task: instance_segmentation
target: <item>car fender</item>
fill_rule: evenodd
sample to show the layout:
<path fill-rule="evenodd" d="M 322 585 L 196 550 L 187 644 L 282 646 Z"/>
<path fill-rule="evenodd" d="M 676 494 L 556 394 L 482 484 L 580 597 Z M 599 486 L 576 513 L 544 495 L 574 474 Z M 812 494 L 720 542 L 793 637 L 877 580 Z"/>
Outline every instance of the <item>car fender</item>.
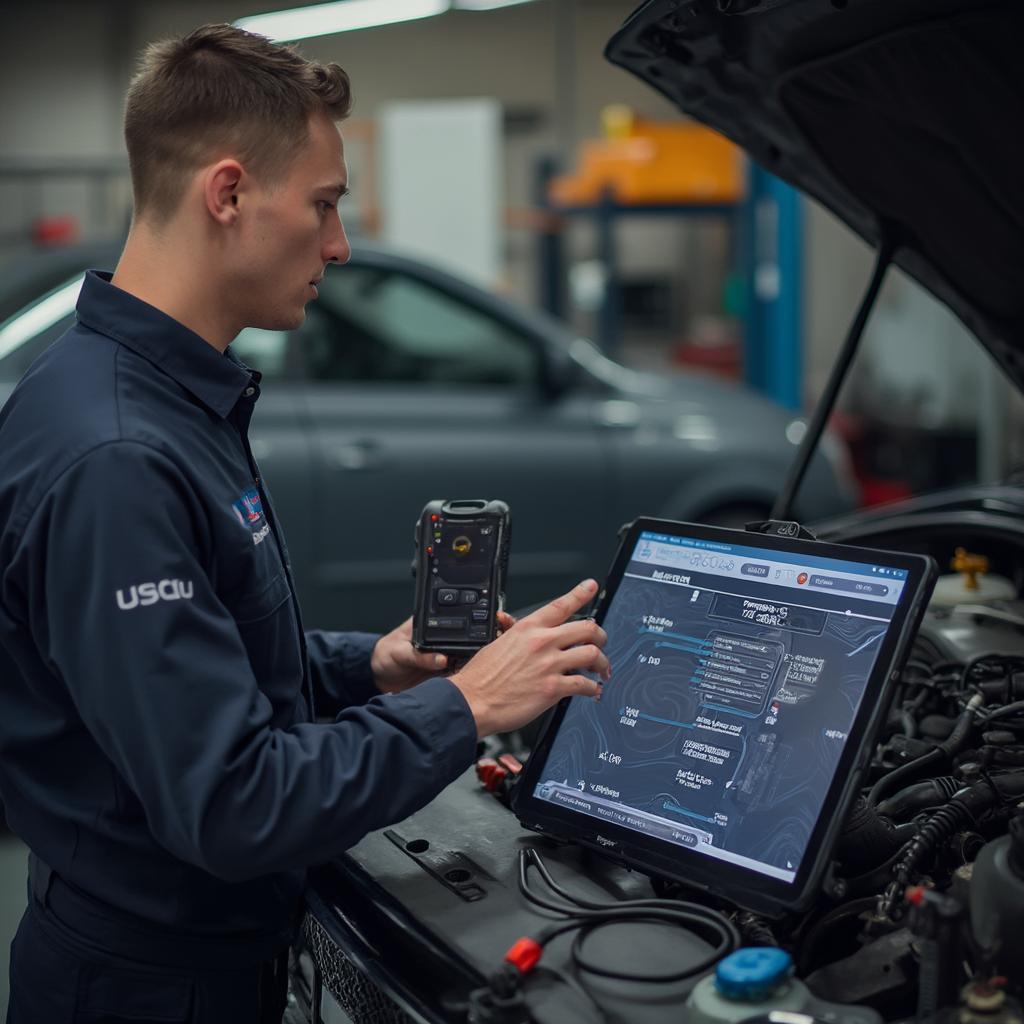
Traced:
<path fill-rule="evenodd" d="M 707 514 L 730 506 L 764 506 L 767 510 L 773 504 L 781 483 L 778 467 L 757 467 L 745 461 L 741 464 L 731 463 L 717 467 L 715 471 L 696 475 L 677 487 L 658 513 L 666 518 L 697 521 Z"/>

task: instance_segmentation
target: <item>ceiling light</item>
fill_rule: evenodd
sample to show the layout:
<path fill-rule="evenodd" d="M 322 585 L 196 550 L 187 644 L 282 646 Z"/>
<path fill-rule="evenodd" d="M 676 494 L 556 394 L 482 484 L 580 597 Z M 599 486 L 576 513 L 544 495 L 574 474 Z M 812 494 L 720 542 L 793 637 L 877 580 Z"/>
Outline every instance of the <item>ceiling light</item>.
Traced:
<path fill-rule="evenodd" d="M 313 37 L 425 18 L 445 13 L 450 8 L 450 0 L 337 0 L 333 2 L 246 17 L 236 20 L 235 26 L 265 36 L 275 41 L 287 41 Z"/>

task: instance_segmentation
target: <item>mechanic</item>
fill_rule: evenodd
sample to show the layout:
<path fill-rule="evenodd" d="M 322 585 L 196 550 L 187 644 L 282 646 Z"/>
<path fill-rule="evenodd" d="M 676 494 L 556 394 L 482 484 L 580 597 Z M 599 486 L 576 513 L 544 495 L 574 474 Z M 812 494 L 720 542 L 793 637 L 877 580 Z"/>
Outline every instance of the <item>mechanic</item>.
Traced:
<path fill-rule="evenodd" d="M 399 821 L 424 805 L 471 764 L 479 736 L 520 727 L 567 694 L 599 695 L 601 685 L 582 673 L 608 678 L 603 631 L 589 620 L 569 621 L 597 592 L 591 579 L 517 623 L 504 614 L 502 635 L 447 677 L 444 658 L 414 651 L 410 620 L 386 635 L 303 632 L 284 538 L 247 437 L 261 378 L 235 358 L 228 344 L 246 326 L 285 331 L 300 326 L 327 263 L 345 263 L 350 250 L 336 207 L 347 177 L 338 123 L 350 110 L 350 83 L 343 69 L 221 24 L 148 47 L 128 93 L 124 125 L 135 201 L 131 230 L 115 274 L 88 273 L 77 305 L 77 324 L 33 365 L 0 414 L 0 788 L 11 827 L 29 845 L 29 904 L 12 946 L 9 1024 L 137 1020 L 224 1022 L 280 1021 L 285 1001 L 287 948 L 297 933 L 305 866 L 335 857 L 371 830 Z"/>

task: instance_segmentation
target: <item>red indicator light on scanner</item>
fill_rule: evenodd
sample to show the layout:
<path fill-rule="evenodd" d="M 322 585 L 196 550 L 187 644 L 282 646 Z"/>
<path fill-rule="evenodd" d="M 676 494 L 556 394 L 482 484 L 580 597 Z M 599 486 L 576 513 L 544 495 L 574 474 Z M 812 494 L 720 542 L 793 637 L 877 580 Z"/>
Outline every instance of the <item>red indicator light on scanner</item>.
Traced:
<path fill-rule="evenodd" d="M 426 547 L 426 551 L 428 555 L 432 555 L 433 553 L 433 547 L 431 546 Z"/>
<path fill-rule="evenodd" d="M 432 514 L 431 516 L 431 520 L 432 522 L 436 522 L 439 520 L 439 516 L 436 514 Z"/>

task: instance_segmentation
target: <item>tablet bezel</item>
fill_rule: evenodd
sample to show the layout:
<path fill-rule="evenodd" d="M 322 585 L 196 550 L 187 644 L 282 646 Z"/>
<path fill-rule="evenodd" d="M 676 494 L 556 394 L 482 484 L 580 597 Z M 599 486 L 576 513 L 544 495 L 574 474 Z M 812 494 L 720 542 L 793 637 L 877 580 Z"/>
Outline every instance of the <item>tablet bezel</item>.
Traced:
<path fill-rule="evenodd" d="M 874 739 L 887 712 L 893 688 L 937 576 L 935 560 L 925 556 L 643 517 L 628 525 L 599 598 L 594 618 L 603 623 L 641 533 L 646 531 L 814 557 L 884 565 L 907 570 L 904 595 L 898 603 L 856 713 L 846 743 L 794 881 L 786 881 L 647 836 L 627 828 L 565 809 L 532 795 L 571 701 L 590 698 L 564 698 L 553 712 L 513 792 L 513 810 L 526 828 L 594 849 L 606 858 L 648 874 L 673 879 L 693 888 L 705 890 L 740 907 L 775 917 L 805 909 L 816 895 L 829 862 L 831 850 L 869 762 Z"/>

